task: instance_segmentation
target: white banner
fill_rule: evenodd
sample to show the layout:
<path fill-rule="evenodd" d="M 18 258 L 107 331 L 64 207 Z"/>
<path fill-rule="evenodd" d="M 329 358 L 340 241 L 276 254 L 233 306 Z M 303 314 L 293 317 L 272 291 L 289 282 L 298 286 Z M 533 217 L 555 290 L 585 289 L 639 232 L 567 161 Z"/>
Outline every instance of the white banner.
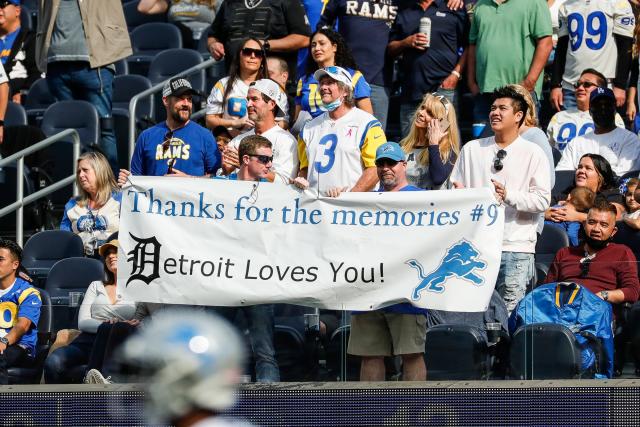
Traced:
<path fill-rule="evenodd" d="M 185 178 L 132 177 L 130 186 L 123 189 L 119 240 L 118 291 L 129 300 L 164 303 L 231 306 L 281 302 L 343 310 L 370 310 L 401 302 L 410 302 L 418 307 L 458 311 L 484 311 L 488 306 L 499 268 L 503 231 L 504 213 L 488 189 L 371 193 L 344 193 L 338 198 L 318 198 L 313 194 L 279 184 Z"/>

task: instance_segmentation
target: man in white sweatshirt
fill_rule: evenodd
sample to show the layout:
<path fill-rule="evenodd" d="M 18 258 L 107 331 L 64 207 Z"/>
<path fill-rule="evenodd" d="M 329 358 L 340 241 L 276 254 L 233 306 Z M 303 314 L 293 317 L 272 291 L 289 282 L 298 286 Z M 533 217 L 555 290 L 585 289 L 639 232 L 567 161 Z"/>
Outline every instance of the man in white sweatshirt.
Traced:
<path fill-rule="evenodd" d="M 505 224 L 500 269 L 495 288 L 504 299 L 509 311 L 513 310 L 525 293 L 527 284 L 532 280 L 534 273 L 534 255 L 537 236 L 536 231 L 539 216 L 550 204 L 550 173 L 547 159 L 541 148 L 519 136 L 519 129 L 523 122 L 527 111 L 527 103 L 521 95 L 507 87 L 496 89 L 493 94 L 494 100 L 489 114 L 490 124 L 495 136 L 471 141 L 464 146 L 451 175 L 450 180 L 456 188 L 471 188 L 488 187 L 494 190 L 497 201 L 505 208 Z"/>

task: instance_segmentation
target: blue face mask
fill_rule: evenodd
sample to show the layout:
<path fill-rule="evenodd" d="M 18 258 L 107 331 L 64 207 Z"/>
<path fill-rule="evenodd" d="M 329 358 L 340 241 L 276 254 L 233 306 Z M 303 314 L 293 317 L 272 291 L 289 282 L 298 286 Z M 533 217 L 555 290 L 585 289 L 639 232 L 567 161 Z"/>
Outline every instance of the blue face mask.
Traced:
<path fill-rule="evenodd" d="M 339 107 L 342 103 L 342 98 L 339 98 L 335 100 L 328 104 L 327 104 L 323 102 L 322 104 L 325 109 L 330 112 L 333 111 Z"/>

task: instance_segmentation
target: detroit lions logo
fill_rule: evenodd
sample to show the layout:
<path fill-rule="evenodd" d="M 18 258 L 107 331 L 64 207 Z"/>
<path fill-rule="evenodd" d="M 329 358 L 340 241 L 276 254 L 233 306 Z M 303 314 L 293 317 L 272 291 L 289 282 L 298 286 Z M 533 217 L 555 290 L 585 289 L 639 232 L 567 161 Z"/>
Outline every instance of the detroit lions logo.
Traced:
<path fill-rule="evenodd" d="M 483 285 L 484 279 L 474 274 L 474 270 L 481 270 L 485 269 L 487 264 L 484 261 L 477 259 L 479 253 L 475 247 L 469 242 L 464 239 L 462 239 L 451 247 L 447 251 L 439 265 L 434 271 L 425 276 L 423 267 L 417 260 L 413 259 L 406 261 L 407 264 L 418 271 L 421 282 L 414 290 L 412 297 L 413 300 L 419 300 L 421 292 L 425 289 L 432 292 L 440 293 L 444 291 L 443 283 L 449 278 L 454 276 L 469 281 L 478 286 Z"/>

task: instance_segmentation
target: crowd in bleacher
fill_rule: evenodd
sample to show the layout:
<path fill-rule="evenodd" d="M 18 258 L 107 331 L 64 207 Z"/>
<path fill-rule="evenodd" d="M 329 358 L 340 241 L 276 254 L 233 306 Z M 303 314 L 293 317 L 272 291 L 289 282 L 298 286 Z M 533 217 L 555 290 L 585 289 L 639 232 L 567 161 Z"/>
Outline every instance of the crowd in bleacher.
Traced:
<path fill-rule="evenodd" d="M 63 231 L 35 233 L 22 250 L 4 238 L 0 247 L 0 302 L 15 298 L 11 324 L 0 327 L 0 347 L 23 349 L 9 360 L 0 350 L 0 381 L 34 381 L 42 365 L 46 382 L 107 382 L 102 372 L 116 373 L 111 357 L 120 344 L 162 306 L 122 300 L 116 292 L 120 190 L 132 175 L 254 180 L 308 189 L 328 198 L 352 191 L 407 191 L 489 187 L 506 213 L 500 269 L 489 311 L 476 314 L 416 311 L 400 305 L 369 314 L 321 312 L 317 325 L 305 326 L 313 309 L 265 305 L 218 311 L 247 330 L 255 361 L 255 380 L 267 382 L 319 378 L 318 368 L 334 376 L 346 354 L 340 342 L 351 333 L 348 353 L 359 358 L 361 380 L 383 380 L 403 370 L 385 367 L 385 361 L 399 355 L 404 365 L 403 378 L 414 380 L 477 377 L 526 378 L 508 358 L 517 359 L 523 332 L 530 323 L 553 323 L 566 328 L 541 332 L 565 337 L 569 349 L 540 356 L 543 361 L 574 351 L 582 358 L 561 375 L 592 377 L 621 375 L 629 347 L 640 376 L 640 287 L 636 257 L 640 254 L 640 119 L 636 113 L 640 42 L 640 5 L 634 0 L 327 0 L 0 0 L 0 149 L 4 158 L 70 127 L 79 131 L 83 153 L 75 166 L 78 197 L 63 189 L 36 203 L 24 225 L 31 232 L 55 227 Z M 70 142 L 60 141 L 26 159 L 27 194 L 72 173 Z M 3 166 L 3 206 L 15 202 L 15 165 Z M 472 347 L 491 362 L 454 366 L 456 347 L 469 354 Z M 128 110 L 131 97 L 161 82 L 163 91 L 140 101 L 135 111 Z M 211 57 L 218 62 L 189 76 L 175 76 Z M 7 214 L 0 231 L 4 237 L 15 237 L 15 227 Z M 135 121 L 135 150 L 129 158 L 129 120 Z M 529 316 L 528 307 L 538 301 L 544 316 Z M 27 306 L 37 299 L 43 313 L 36 317 Z M 319 367 L 318 350 L 336 362 Z M 24 370 L 3 372 L 5 364 Z M 304 337 L 316 342 L 312 352 Z"/>

